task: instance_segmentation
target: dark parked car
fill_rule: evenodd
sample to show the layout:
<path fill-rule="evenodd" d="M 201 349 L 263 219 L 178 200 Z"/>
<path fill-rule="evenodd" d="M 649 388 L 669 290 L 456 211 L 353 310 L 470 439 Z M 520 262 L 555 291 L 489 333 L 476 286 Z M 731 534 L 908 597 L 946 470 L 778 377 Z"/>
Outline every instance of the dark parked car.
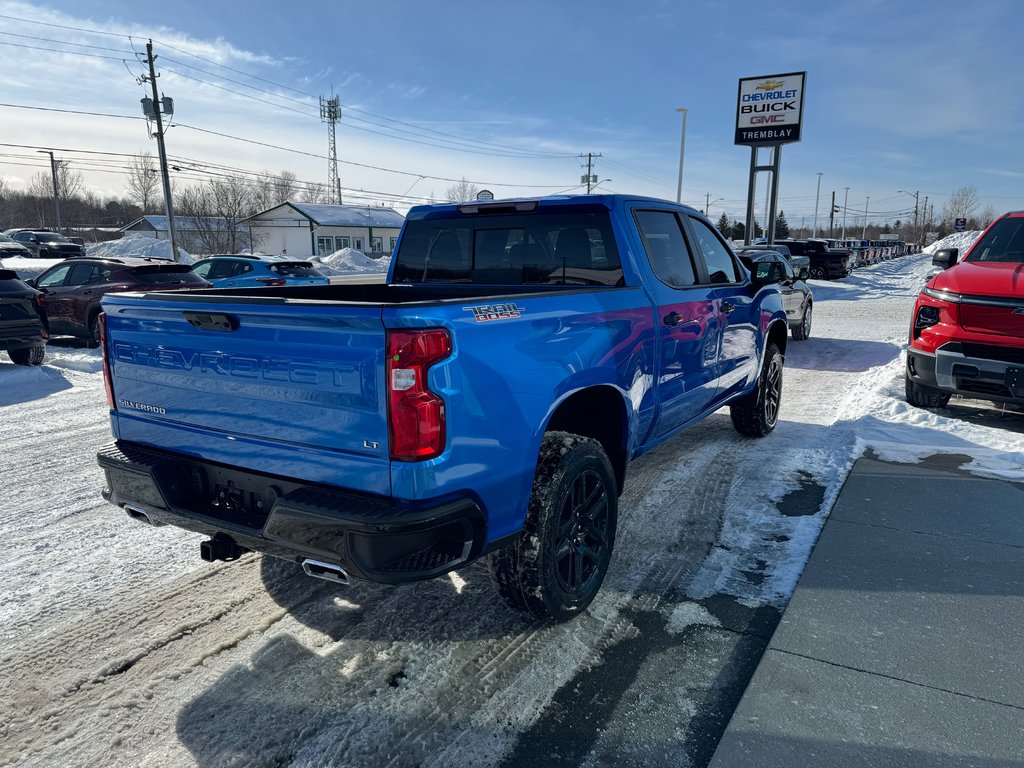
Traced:
<path fill-rule="evenodd" d="M 18 278 L 17 274 L 11 270 L 0 269 L 0 349 L 5 350 L 12 361 L 19 365 L 40 365 L 44 358 L 47 334 L 43 310 L 39 300 L 40 293 Z"/>
<path fill-rule="evenodd" d="M 848 276 L 853 269 L 854 263 L 852 254 L 847 251 L 837 253 L 829 250 L 825 242 L 818 240 L 792 240 L 788 239 L 776 243 L 788 247 L 793 254 L 809 256 L 810 262 L 810 277 L 814 279 L 832 279 Z"/>
<path fill-rule="evenodd" d="M 737 253 L 747 270 L 760 281 L 775 282 L 781 293 L 789 327 L 795 341 L 806 340 L 810 336 L 813 310 L 813 293 L 804 281 L 796 276 L 789 262 L 779 251 L 744 248 Z"/>
<path fill-rule="evenodd" d="M 98 259 L 80 258 L 56 265 L 28 283 L 43 293 L 41 300 L 45 307 L 51 336 L 67 335 L 85 338 L 94 346 L 99 345 L 100 333 L 98 319 L 101 298 L 109 292 L 184 290 L 210 287 L 210 283 L 193 273 L 190 265 L 177 263 L 166 260 L 140 257 Z"/>
<path fill-rule="evenodd" d="M 27 247 L 35 257 L 44 258 L 65 258 L 71 256 L 80 256 L 85 254 L 85 247 L 72 242 L 67 238 L 55 232 L 36 230 L 19 230 L 12 235 L 13 239 Z"/>
<path fill-rule="evenodd" d="M 5 235 L 0 234 L 0 257 L 6 258 L 25 257 L 30 257 L 34 254 L 28 247 Z"/>
<path fill-rule="evenodd" d="M 770 251 L 781 254 L 790 264 L 795 274 L 802 280 L 807 279 L 810 275 L 810 258 L 805 255 L 794 255 L 787 246 L 783 244 L 775 244 L 773 245 L 758 245 L 744 246 L 740 247 L 739 251 L 755 251 L 759 252 Z"/>

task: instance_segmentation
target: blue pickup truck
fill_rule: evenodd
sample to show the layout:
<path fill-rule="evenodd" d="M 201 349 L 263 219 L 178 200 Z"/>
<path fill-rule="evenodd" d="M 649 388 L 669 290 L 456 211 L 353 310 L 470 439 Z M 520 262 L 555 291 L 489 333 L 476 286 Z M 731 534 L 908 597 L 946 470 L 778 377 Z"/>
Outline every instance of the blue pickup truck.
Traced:
<path fill-rule="evenodd" d="M 590 195 L 423 206 L 410 210 L 385 284 L 300 286 L 108 295 L 103 301 L 104 372 L 114 438 L 97 456 L 106 476 L 105 498 L 144 523 L 174 525 L 204 534 L 202 558 L 230 560 L 252 550 L 301 563 L 307 574 L 340 582 L 355 578 L 394 584 L 435 577 L 486 556 L 499 591 L 511 605 L 539 617 L 566 620 L 587 607 L 603 582 L 615 539 L 618 501 L 630 462 L 726 404 L 740 433 L 763 437 L 775 427 L 780 405 L 787 322 L 773 274 L 749 274 L 707 219 L 694 209 L 659 200 L 617 195 Z"/>

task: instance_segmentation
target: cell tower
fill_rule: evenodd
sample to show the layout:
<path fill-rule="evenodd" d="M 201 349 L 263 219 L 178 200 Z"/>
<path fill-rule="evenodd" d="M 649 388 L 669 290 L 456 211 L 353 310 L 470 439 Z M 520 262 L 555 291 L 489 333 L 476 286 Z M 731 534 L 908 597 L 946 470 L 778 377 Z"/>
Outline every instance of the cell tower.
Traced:
<path fill-rule="evenodd" d="M 335 96 L 329 99 L 320 96 L 320 114 L 322 121 L 328 124 L 329 147 L 329 176 L 328 185 L 331 202 L 335 204 L 341 204 L 342 200 L 338 167 L 336 143 L 336 125 L 340 120 L 341 116 L 340 105 L 340 97 Z"/>

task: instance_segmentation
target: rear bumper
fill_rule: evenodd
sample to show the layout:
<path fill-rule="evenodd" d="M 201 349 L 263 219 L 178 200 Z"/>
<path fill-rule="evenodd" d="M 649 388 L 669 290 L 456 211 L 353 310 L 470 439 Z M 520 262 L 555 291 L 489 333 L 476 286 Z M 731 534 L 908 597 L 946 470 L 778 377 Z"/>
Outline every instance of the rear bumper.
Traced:
<path fill-rule="evenodd" d="M 288 560 L 301 561 L 308 558 L 339 565 L 353 576 L 382 583 L 400 583 L 431 578 L 455 569 L 482 555 L 486 530 L 483 513 L 474 500 L 463 498 L 417 507 L 404 507 L 387 498 L 360 494 L 237 469 L 120 441 L 105 446 L 96 457 L 107 478 L 103 496 L 113 504 L 141 509 L 154 525 L 169 524 L 213 537 L 228 538 L 241 547 Z"/>
<path fill-rule="evenodd" d="M 958 394 L 971 398 L 1016 404 L 1024 404 L 1024 350 L 1009 347 L 1003 348 L 986 345 L 951 342 L 941 346 L 933 354 L 919 351 L 912 348 L 908 349 L 908 377 L 920 383 L 949 393 Z"/>
<path fill-rule="evenodd" d="M 45 345 L 47 340 L 40 322 L 20 322 L 16 325 L 4 324 L 0 325 L 0 350 L 13 350 Z"/>

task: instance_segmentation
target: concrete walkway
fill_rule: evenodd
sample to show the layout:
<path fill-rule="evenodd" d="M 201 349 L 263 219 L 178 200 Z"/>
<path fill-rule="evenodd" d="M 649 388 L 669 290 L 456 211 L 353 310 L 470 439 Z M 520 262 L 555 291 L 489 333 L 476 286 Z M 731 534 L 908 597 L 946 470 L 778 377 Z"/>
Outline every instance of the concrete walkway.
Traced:
<path fill-rule="evenodd" d="M 792 599 L 711 761 L 712 768 L 823 766 L 1020 766 L 1024 767 L 1024 486 L 976 477 L 959 469 L 968 456 L 937 456 L 917 465 L 885 463 L 865 458 L 856 463 L 829 518 Z"/>

